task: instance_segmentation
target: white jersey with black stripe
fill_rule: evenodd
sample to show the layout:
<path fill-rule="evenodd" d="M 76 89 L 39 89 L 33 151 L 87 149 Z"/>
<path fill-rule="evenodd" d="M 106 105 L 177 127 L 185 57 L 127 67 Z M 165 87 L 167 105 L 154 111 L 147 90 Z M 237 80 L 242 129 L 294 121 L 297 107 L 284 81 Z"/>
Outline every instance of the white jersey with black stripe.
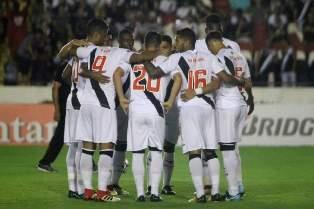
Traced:
<path fill-rule="evenodd" d="M 246 60 L 244 56 L 239 52 L 230 48 L 223 48 L 218 52 L 217 56 L 220 62 L 224 64 L 224 70 L 229 74 L 239 77 L 250 78 L 250 73 L 248 65 Z M 242 94 L 243 90 L 241 87 L 231 86 L 223 82 L 219 88 L 216 93 L 216 106 L 219 108 L 230 108 L 242 106 L 247 105 Z"/>
<path fill-rule="evenodd" d="M 113 80 L 113 74 L 118 66 L 120 62 L 124 62 L 128 63 L 133 53 L 129 50 L 120 48 L 112 47 L 86 46 L 88 47 L 81 47 L 77 49 L 77 55 L 80 59 L 87 58 L 88 64 L 88 69 L 94 72 L 100 72 L 104 75 L 109 77 L 110 81 L 106 84 L 102 84 L 96 81 L 91 79 L 87 79 L 84 90 L 82 95 L 81 104 L 87 104 L 101 106 L 112 109 L 115 109 L 115 94 L 116 96 Z"/>
<path fill-rule="evenodd" d="M 184 52 L 172 54 L 164 63 L 160 65 L 160 68 L 167 74 L 175 70 L 179 70 L 182 76 L 182 89 L 193 89 L 205 87 L 212 80 L 216 73 L 219 73 L 223 68 L 223 64 L 219 63 L 217 58 L 213 55 L 195 50 L 189 50 Z M 208 101 L 207 103 L 204 99 L 205 98 L 195 97 L 187 102 L 183 102 L 179 96 L 178 99 L 178 106 L 191 106 L 208 105 Z M 213 100 L 213 94 L 206 94 L 205 96 Z"/>
<path fill-rule="evenodd" d="M 126 74 L 130 74 L 130 94 L 129 98 L 130 102 L 129 109 L 130 112 L 147 113 L 151 114 L 153 113 L 158 114 L 156 108 L 150 99 L 147 95 L 147 93 L 151 94 L 159 101 L 161 108 L 166 95 L 167 87 L 171 79 L 171 75 L 179 71 L 177 71 L 170 75 L 167 75 L 157 79 L 151 79 L 148 75 L 145 69 L 143 64 L 137 64 L 132 66 L 126 63 L 120 65 L 120 67 L 124 72 Z M 164 56 L 159 56 L 152 60 L 152 64 L 155 66 L 159 66 L 168 58 Z"/>

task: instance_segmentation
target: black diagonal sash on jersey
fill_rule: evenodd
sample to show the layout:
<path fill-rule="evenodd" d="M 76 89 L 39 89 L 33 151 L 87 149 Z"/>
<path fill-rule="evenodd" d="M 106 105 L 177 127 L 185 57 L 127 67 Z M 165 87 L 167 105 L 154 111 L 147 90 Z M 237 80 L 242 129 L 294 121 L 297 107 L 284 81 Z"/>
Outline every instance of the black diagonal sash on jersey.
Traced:
<path fill-rule="evenodd" d="M 233 76 L 237 76 L 236 75 L 233 63 L 232 62 L 228 57 L 224 56 L 225 63 L 228 69 Z M 240 92 L 240 88 L 239 91 L 245 101 L 246 101 L 245 97 L 241 91 Z"/>
<path fill-rule="evenodd" d="M 146 89 L 145 87 L 144 93 L 146 96 L 154 106 L 155 107 L 157 112 L 160 117 L 164 118 L 164 113 L 163 108 L 159 100 L 156 98 L 154 94 L 146 90 Z M 146 86 L 147 82 L 145 78 L 144 78 L 140 81 L 140 85 L 141 84 Z M 137 77 L 137 76 L 134 71 L 135 76 Z"/>
<path fill-rule="evenodd" d="M 174 82 L 174 81 L 172 78 L 168 84 L 167 88 L 166 89 L 166 94 L 164 100 L 164 101 L 168 101 L 168 100 L 170 96 L 171 92 Z"/>
<path fill-rule="evenodd" d="M 79 110 L 81 106 L 81 105 L 78 99 L 77 94 L 78 90 L 76 86 L 76 83 L 73 82 L 74 88 L 72 91 L 72 95 L 71 100 L 72 105 L 75 110 Z"/>
<path fill-rule="evenodd" d="M 130 87 L 130 73 L 127 78 L 122 87 L 123 88 L 123 92 L 125 95 L 127 91 Z M 115 101 L 116 109 L 120 104 L 119 99 L 117 95 L 116 94 Z"/>
<path fill-rule="evenodd" d="M 225 56 L 224 57 L 225 63 L 228 69 L 233 76 L 235 76 L 235 71 L 234 66 L 231 60 Z"/>
<path fill-rule="evenodd" d="M 110 109 L 110 107 L 106 96 L 104 92 L 101 88 L 99 84 L 100 83 L 95 80 L 91 79 L 90 80 L 92 87 L 94 90 L 99 101 L 101 106 L 106 108 Z M 94 61 L 97 48 L 95 48 L 90 54 L 90 69 L 92 72 L 92 66 Z"/>
<path fill-rule="evenodd" d="M 182 71 L 188 83 L 188 73 L 190 69 L 190 68 L 188 64 L 184 58 L 182 57 L 181 57 L 178 64 Z M 203 94 L 201 95 L 197 95 L 197 97 L 201 98 L 207 103 L 214 109 L 215 109 L 215 105 L 211 98 L 206 96 Z"/>

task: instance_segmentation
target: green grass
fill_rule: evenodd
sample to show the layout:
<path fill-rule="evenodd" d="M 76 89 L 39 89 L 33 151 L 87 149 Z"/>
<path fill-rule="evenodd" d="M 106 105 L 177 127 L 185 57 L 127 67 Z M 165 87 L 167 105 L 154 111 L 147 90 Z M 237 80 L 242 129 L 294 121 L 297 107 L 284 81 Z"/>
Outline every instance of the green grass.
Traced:
<path fill-rule="evenodd" d="M 45 149 L 44 147 L 0 147 L 0 208 L 3 209 L 51 209 L 86 209 L 90 208 L 94 209 L 101 208 L 128 209 L 152 209 L 154 208 L 171 209 L 215 208 L 222 209 L 309 209 L 314 208 L 314 147 L 284 148 L 270 148 L 246 147 L 241 149 L 242 155 L 245 184 L 247 192 L 247 195 L 242 202 L 209 203 L 205 204 L 188 204 L 187 200 L 192 197 L 193 187 L 187 166 L 187 161 L 186 157 L 182 155 L 180 149 L 177 150 L 176 161 L 173 183 L 178 194 L 173 197 L 163 197 L 164 201 L 161 203 L 137 203 L 134 201 L 135 197 L 135 189 L 131 169 L 128 170 L 127 174 L 122 176 L 121 185 L 132 193 L 127 197 L 122 197 L 122 201 L 118 203 L 85 202 L 81 200 L 68 199 L 66 196 L 67 192 L 67 184 L 65 162 L 65 148 L 54 164 L 54 166 L 60 171 L 57 173 L 50 174 L 37 171 L 36 166 L 37 161 L 42 155 Z M 222 175 L 221 191 L 225 191 L 226 185 L 224 177 Z"/>

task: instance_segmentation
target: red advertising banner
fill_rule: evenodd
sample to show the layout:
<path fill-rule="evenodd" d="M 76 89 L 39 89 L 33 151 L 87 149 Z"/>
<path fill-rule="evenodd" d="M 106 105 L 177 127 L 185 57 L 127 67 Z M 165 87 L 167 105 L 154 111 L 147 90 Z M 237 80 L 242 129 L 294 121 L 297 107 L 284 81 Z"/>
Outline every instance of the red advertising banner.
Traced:
<path fill-rule="evenodd" d="M 0 145 L 36 145 L 47 144 L 53 135 L 56 123 L 53 119 L 54 108 L 52 104 L 0 104 Z"/>

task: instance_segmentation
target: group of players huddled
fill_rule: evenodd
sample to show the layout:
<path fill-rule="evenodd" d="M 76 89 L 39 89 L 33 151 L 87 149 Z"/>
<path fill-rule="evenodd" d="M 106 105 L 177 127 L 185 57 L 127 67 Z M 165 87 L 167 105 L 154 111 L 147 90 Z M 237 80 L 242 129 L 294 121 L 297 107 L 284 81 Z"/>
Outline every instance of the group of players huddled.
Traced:
<path fill-rule="evenodd" d="M 176 32 L 174 47 L 171 37 L 150 31 L 145 37 L 143 50 L 139 53 L 133 50 L 133 33 L 125 29 L 121 31 L 118 38 L 119 48 L 110 46 L 107 24 L 103 20 L 95 19 L 89 21 L 86 40 L 72 40 L 61 49 L 58 55 L 61 59 L 69 59 L 63 73 L 63 78 L 69 80 L 72 85 L 71 92 L 67 99 L 65 133 L 64 140 L 69 146 L 67 157 L 67 166 L 69 190 L 68 197 L 109 202 L 121 201 L 119 196 L 129 194 L 118 185 L 125 166 L 125 151 L 132 152 L 132 168 L 137 194 L 136 201 L 143 202 L 147 199 L 153 202 L 162 201 L 160 194 L 169 195 L 176 195 L 171 184 L 171 178 L 174 165 L 174 151 L 179 136 L 182 140 L 183 152 L 189 157 L 188 165 L 195 190 L 194 197 L 188 202 L 225 201 L 236 201 L 241 199 L 245 192 L 242 181 L 241 162 L 238 145 L 246 117 L 254 111 L 254 105 L 250 73 L 246 60 L 241 53 L 238 44 L 222 37 L 222 27 L 219 15 L 213 14 L 206 18 L 206 39 L 196 40 L 196 35 L 191 29 L 185 28 Z M 227 192 L 222 195 L 219 190 L 220 164 L 216 154 L 218 145 L 222 155 L 228 187 Z M 98 168 L 98 190 L 94 190 L 92 185 L 93 163 L 93 155 L 97 148 L 99 153 Z M 145 165 L 145 150 L 149 151 L 147 163 L 148 184 L 146 193 L 144 187 Z M 159 191 L 162 175 L 163 183 L 161 192 Z"/>

